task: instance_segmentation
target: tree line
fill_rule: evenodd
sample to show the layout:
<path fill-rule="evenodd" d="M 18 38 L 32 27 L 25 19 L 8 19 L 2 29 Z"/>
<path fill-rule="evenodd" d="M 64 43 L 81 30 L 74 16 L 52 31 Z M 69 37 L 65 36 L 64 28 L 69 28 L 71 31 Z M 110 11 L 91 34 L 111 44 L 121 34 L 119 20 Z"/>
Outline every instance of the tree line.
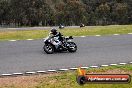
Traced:
<path fill-rule="evenodd" d="M 86 25 L 101 25 L 120 24 L 131 24 L 132 22 L 132 0 L 0 0 L 0 25 L 4 24 L 9 25 L 14 24 L 20 26 L 53 26 L 61 24 L 69 26 L 74 25 L 80 25 L 80 23 L 84 23 Z"/>

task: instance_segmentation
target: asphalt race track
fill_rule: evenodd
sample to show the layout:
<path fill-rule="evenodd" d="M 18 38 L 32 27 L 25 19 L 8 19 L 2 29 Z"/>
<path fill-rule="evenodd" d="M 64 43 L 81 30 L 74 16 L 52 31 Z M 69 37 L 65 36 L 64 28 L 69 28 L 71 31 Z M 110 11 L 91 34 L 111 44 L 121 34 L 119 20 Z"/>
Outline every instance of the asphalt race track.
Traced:
<path fill-rule="evenodd" d="M 17 41 L 13 42 L 9 41 L 0 42 L 0 74 L 7 73 L 21 72 L 32 71 L 44 70 L 55 69 L 67 68 L 80 66 L 85 66 L 98 65 L 115 63 L 126 62 L 132 61 L 132 35 L 114 35 L 110 36 L 102 36 L 96 37 L 98 36 L 80 37 L 76 37 L 74 40 L 78 46 L 78 50 L 76 53 L 62 52 L 64 53 L 47 54 L 45 53 L 42 48 L 43 46 L 43 40 L 35 40 L 29 41 L 25 40 Z"/>

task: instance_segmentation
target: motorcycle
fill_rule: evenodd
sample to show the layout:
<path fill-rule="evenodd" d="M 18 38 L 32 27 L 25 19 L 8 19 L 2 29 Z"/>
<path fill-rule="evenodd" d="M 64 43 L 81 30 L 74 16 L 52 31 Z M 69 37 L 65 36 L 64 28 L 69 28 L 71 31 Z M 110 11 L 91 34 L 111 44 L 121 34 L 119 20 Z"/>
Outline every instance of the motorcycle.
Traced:
<path fill-rule="evenodd" d="M 85 27 L 85 25 L 81 23 L 80 25 L 80 29 L 82 27 Z"/>
<path fill-rule="evenodd" d="M 64 29 L 65 27 L 63 25 L 59 25 L 59 29 Z"/>
<path fill-rule="evenodd" d="M 48 37 L 44 39 L 44 44 L 43 48 L 46 53 L 49 54 L 53 54 L 55 52 L 67 51 L 72 52 L 76 52 L 77 48 L 77 45 L 73 42 L 70 40 L 74 38 L 71 36 L 67 37 L 63 37 L 63 42 L 61 42 L 57 39 L 54 38 L 56 37 L 52 37 L 48 36 Z"/>

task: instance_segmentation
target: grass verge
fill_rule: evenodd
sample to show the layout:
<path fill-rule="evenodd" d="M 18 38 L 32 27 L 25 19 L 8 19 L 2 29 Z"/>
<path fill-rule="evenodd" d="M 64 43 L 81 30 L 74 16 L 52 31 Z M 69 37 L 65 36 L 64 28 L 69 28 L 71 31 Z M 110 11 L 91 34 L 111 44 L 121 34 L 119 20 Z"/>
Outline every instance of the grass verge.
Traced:
<path fill-rule="evenodd" d="M 132 25 L 113 25 L 109 26 L 92 26 L 81 28 L 77 27 L 79 28 L 66 28 L 59 31 L 61 32 L 65 35 L 63 36 L 71 36 L 69 35 L 76 36 L 82 36 L 97 35 L 104 35 L 119 34 L 124 34 L 131 33 L 132 31 Z M 0 33 L 0 40 L 9 40 L 13 39 L 17 40 L 32 39 L 39 39 L 43 38 L 47 36 L 49 32 L 49 30 L 1 30 Z"/>
<path fill-rule="evenodd" d="M 28 76 L 18 77 L 4 78 L 0 78 L 0 88 L 132 88 L 132 82 L 129 84 L 87 84 L 83 86 L 78 85 L 76 82 L 76 72 L 72 72 L 68 71 L 70 72 L 59 73 L 51 74 L 42 75 Z M 98 68 L 91 68 L 86 71 L 89 73 L 99 73 L 103 74 L 102 73 L 106 74 L 110 73 L 108 74 L 128 74 L 132 75 L 132 65 L 128 64 L 130 65 L 117 66 L 114 66 Z"/>

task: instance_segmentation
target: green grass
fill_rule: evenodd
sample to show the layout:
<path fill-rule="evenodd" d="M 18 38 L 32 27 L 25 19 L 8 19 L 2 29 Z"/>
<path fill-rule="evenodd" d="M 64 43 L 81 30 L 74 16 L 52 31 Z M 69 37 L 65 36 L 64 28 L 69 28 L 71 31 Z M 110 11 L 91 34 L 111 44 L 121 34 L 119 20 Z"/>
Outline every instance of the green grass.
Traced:
<path fill-rule="evenodd" d="M 75 71 L 68 71 L 70 72 L 58 73 L 44 76 L 40 75 L 36 76 L 22 77 L 14 78 L 16 77 L 12 78 L 0 78 L 0 82 L 1 82 L 1 80 L 6 82 L 0 83 L 0 84 L 0 88 L 132 88 L 132 82 L 129 84 L 86 84 L 82 86 L 77 84 L 76 80 L 76 76 L 77 72 Z M 112 73 L 116 74 L 117 73 L 126 74 L 126 73 L 131 75 L 132 77 L 132 65 L 123 65 L 121 66 L 114 66 L 98 68 L 93 68 L 87 69 L 87 73 L 105 73 L 103 74 L 108 73 Z"/>
<path fill-rule="evenodd" d="M 84 36 L 99 35 L 105 35 L 120 34 L 124 34 L 131 33 L 132 31 L 132 25 L 113 25 L 109 26 L 92 26 L 81 28 L 77 27 L 79 28 L 66 28 L 62 30 L 58 30 L 62 33 L 63 33 L 64 36 L 71 36 L 69 35 L 76 36 Z M 50 30 L 16 30 L 18 31 L 11 30 L 13 31 L 8 30 L 2 31 L 4 30 L 0 31 L 0 40 L 9 40 L 14 39 L 18 40 L 31 39 L 39 39 L 43 38 L 47 36 Z"/>

